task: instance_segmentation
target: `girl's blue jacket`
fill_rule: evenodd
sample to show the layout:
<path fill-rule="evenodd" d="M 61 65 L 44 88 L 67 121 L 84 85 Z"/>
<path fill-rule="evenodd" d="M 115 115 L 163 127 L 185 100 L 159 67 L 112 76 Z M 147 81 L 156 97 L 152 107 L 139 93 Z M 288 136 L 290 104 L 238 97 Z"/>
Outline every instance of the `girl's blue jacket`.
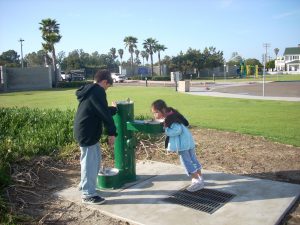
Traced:
<path fill-rule="evenodd" d="M 169 135 L 169 141 L 167 149 L 169 151 L 175 152 L 188 150 L 190 149 L 194 149 L 195 147 L 195 143 L 192 135 L 188 128 L 182 124 L 178 123 L 173 123 L 170 127 L 166 127 L 165 129 L 165 133 L 168 137 Z"/>

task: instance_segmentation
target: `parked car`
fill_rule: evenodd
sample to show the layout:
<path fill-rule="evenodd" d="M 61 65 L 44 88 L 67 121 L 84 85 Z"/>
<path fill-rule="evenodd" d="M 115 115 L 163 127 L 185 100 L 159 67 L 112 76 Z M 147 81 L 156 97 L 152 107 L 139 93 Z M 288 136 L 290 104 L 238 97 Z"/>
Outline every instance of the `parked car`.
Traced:
<path fill-rule="evenodd" d="M 124 82 L 126 79 L 125 75 L 124 75 L 117 73 L 112 73 L 111 76 L 112 74 L 112 78 L 115 83 L 122 82 Z"/>

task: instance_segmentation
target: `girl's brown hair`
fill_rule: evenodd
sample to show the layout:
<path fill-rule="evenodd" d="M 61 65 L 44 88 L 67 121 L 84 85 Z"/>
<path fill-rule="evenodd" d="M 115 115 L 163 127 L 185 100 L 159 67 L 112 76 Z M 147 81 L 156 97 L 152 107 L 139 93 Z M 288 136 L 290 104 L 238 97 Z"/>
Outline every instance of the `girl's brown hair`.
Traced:
<path fill-rule="evenodd" d="M 151 107 L 161 112 L 166 112 L 168 109 L 167 105 L 163 100 L 159 99 L 157 100 L 155 100 L 151 105 Z"/>

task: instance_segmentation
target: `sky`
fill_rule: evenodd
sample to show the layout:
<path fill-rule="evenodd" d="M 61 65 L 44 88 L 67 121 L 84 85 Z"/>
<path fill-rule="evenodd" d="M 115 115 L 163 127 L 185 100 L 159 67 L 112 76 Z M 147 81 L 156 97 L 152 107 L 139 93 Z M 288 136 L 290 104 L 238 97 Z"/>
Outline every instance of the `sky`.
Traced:
<path fill-rule="evenodd" d="M 135 36 L 138 40 L 137 48 L 141 51 L 144 40 L 151 37 L 168 48 L 160 54 L 162 58 L 166 55 L 173 57 L 191 48 L 203 51 L 205 47 L 213 46 L 218 51 L 223 51 L 225 60 L 229 61 L 233 52 L 237 52 L 244 58 L 255 58 L 261 61 L 262 57 L 266 50 L 263 46 L 267 42 L 270 46 L 267 50 L 270 57 L 275 58 L 274 49 L 279 47 L 279 55 L 283 55 L 285 47 L 297 47 L 300 42 L 300 0 L 108 0 L 0 0 L 0 54 L 9 50 L 14 50 L 21 55 L 21 44 L 18 40 L 23 39 L 23 55 L 41 50 L 43 42 L 39 28 L 41 20 L 49 18 L 54 19 L 60 24 L 61 41 L 55 45 L 56 53 L 63 51 L 67 54 L 73 50 L 80 49 L 90 54 L 96 51 L 100 54 L 107 54 L 111 48 L 124 49 L 123 60 L 127 60 L 130 56 L 123 41 L 126 36 Z"/>

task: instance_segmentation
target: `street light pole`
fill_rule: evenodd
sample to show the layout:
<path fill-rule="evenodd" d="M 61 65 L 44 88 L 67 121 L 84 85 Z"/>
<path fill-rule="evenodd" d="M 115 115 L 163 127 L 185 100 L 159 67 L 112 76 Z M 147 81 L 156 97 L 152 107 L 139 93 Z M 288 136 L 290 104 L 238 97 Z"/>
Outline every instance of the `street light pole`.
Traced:
<path fill-rule="evenodd" d="M 265 93 L 264 86 L 265 82 L 264 84 L 265 80 L 265 62 L 266 58 L 265 53 L 263 58 L 264 62 L 263 73 L 263 96 L 265 96 L 265 94 L 264 91 Z"/>
<path fill-rule="evenodd" d="M 224 63 L 224 81 L 226 81 L 226 68 L 227 70 L 226 65 L 226 60 Z"/>
<path fill-rule="evenodd" d="M 24 68 L 23 59 L 23 55 L 22 42 L 24 41 L 21 37 L 19 41 L 21 44 L 21 60 L 22 68 Z"/>
<path fill-rule="evenodd" d="M 263 47 L 265 47 L 266 51 L 264 57 L 264 64 L 263 79 L 263 96 L 265 96 L 265 72 L 266 66 L 267 54 L 267 50 L 269 46 L 270 48 L 270 44 L 269 43 L 265 43 L 264 42 Z"/>

